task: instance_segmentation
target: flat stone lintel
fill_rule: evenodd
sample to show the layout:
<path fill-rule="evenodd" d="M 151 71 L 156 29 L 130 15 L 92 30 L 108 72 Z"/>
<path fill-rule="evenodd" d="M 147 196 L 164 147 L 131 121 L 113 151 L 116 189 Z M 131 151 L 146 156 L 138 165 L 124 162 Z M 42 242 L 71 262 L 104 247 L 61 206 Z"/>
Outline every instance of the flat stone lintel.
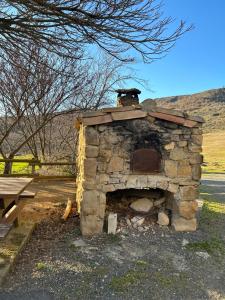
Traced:
<path fill-rule="evenodd" d="M 140 110 L 130 110 L 132 111 L 120 112 L 112 112 L 112 119 L 116 121 L 119 120 L 125 120 L 139 118 L 143 118 L 147 116 L 147 112 Z"/>
<path fill-rule="evenodd" d="M 186 118 L 177 116 L 164 113 L 158 112 L 149 112 L 149 115 L 153 117 L 157 118 L 171 122 L 191 128 L 194 127 L 198 126 L 198 122 L 187 119 Z"/>

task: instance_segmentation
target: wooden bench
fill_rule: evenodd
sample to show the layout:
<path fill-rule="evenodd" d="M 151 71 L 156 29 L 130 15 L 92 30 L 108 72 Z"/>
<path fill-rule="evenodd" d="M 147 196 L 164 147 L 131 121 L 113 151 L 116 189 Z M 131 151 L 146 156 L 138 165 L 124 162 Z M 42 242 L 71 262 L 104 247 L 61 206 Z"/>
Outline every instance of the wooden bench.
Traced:
<path fill-rule="evenodd" d="M 15 223 L 16 223 L 19 212 L 21 211 L 24 205 L 23 200 L 28 199 L 34 198 L 36 194 L 36 193 L 29 191 L 23 191 L 20 195 L 18 200 L 16 202 L 15 200 L 11 202 L 9 208 L 11 205 L 11 209 L 10 207 L 5 214 L 4 213 L 0 222 L 0 238 L 4 238 L 9 232 Z"/>
<path fill-rule="evenodd" d="M 4 238 L 8 234 L 10 230 L 14 225 L 18 225 L 17 222 L 18 215 L 20 211 L 21 211 L 24 205 L 23 204 L 20 200 L 19 202 L 15 203 L 14 204 L 2 217 L 1 221 L 0 222 L 0 238 Z"/>
<path fill-rule="evenodd" d="M 29 191 L 25 191 L 26 187 L 32 182 L 32 179 L 24 178 L 0 178 L 0 238 L 4 238 L 8 234 L 10 230 L 14 225 L 18 225 L 18 214 L 23 209 L 24 203 L 23 199 L 34 198 L 36 194 Z"/>
<path fill-rule="evenodd" d="M 24 191 L 20 194 L 19 199 L 32 198 L 34 198 L 35 197 L 37 193 L 35 192 L 33 192 L 26 190 Z"/>
<path fill-rule="evenodd" d="M 0 239 L 5 238 L 13 226 L 13 224 L 0 224 Z"/>

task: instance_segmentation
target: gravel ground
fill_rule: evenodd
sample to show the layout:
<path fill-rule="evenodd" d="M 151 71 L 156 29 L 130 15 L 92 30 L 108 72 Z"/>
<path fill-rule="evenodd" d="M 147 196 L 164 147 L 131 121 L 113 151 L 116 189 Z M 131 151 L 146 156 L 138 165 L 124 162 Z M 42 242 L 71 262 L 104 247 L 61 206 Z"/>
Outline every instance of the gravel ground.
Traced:
<path fill-rule="evenodd" d="M 211 179 L 207 179 L 206 186 L 202 188 L 202 193 L 207 202 L 213 197 L 217 209 L 210 211 L 210 205 L 203 207 L 199 229 L 193 233 L 176 233 L 172 229 L 152 225 L 147 232 L 139 232 L 134 229 L 126 229 L 114 236 L 104 234 L 100 236 L 87 239 L 83 239 L 80 234 L 78 217 L 73 216 L 63 224 L 60 219 L 64 208 L 59 207 L 56 213 L 40 223 L 37 227 L 31 239 L 21 254 L 15 267 L 0 293 L 0 300 L 17 299 L 39 299 L 43 300 L 60 299 L 161 299 L 225 299 L 225 219 L 224 198 L 221 193 L 225 193 L 225 181 L 220 179 L 221 185 Z M 83 246 L 77 247 L 79 243 Z"/>

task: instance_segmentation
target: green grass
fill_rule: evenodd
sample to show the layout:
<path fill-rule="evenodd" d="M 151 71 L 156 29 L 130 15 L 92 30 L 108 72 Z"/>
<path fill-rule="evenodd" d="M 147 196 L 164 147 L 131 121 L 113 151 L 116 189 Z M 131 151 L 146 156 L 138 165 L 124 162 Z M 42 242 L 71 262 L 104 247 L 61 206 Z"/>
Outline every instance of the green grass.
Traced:
<path fill-rule="evenodd" d="M 147 262 L 143 260 L 138 260 L 135 262 L 137 266 L 143 267 L 148 266 L 148 262 Z"/>
<path fill-rule="evenodd" d="M 218 202 L 214 200 L 208 199 L 204 200 L 204 204 L 201 212 L 200 219 L 200 226 L 201 228 L 206 230 L 207 232 L 216 234 L 221 231 L 221 227 L 225 226 L 225 203 Z M 208 196 L 207 193 L 202 193 L 203 198 Z"/>
<path fill-rule="evenodd" d="M 47 269 L 47 265 L 46 264 L 42 262 L 38 262 L 37 264 L 36 262 L 36 269 L 38 270 L 42 270 Z"/>
<path fill-rule="evenodd" d="M 218 132 L 208 133 L 203 135 L 203 151 L 204 161 L 207 165 L 202 167 L 203 171 L 203 172 L 216 173 L 225 173 L 225 131 L 220 131 L 222 132 Z"/>
<path fill-rule="evenodd" d="M 172 287 L 181 288 L 185 286 L 187 282 L 187 277 L 185 273 L 180 272 L 178 275 L 170 273 L 169 274 L 165 274 L 159 271 L 154 273 L 154 280 L 164 288 L 167 287 Z"/>
<path fill-rule="evenodd" d="M 223 218 L 224 216 L 225 218 L 225 203 L 223 203 L 215 201 L 209 200 L 205 200 L 204 203 L 202 214 L 204 218 L 208 217 L 209 218 L 214 217 L 215 214 L 224 214 Z"/>
<path fill-rule="evenodd" d="M 28 163 L 23 163 L 25 162 L 19 163 L 19 162 L 17 163 L 13 163 L 12 172 L 14 174 L 26 174 L 31 173 L 31 168 Z M 15 156 L 14 159 L 31 159 L 34 157 L 31 155 L 25 155 L 21 156 Z M 5 164 L 0 162 L 0 174 L 3 174 Z M 38 167 L 35 168 L 38 169 Z M 2 158 L 1 156 L 0 158 Z"/>
<path fill-rule="evenodd" d="M 207 239 L 205 240 L 190 243 L 186 245 L 186 249 L 193 251 L 201 251 L 206 252 L 211 255 L 215 257 L 222 256 L 220 255 L 225 255 L 225 241 L 221 238 L 224 234 L 225 222 L 225 202 L 222 202 L 215 192 L 214 188 L 210 186 L 206 186 L 202 185 L 200 189 L 200 196 L 204 199 L 204 203 L 200 215 L 200 228 L 207 233 Z"/>
<path fill-rule="evenodd" d="M 130 270 L 123 275 L 121 276 L 116 276 L 112 278 L 110 285 L 111 288 L 118 292 L 122 292 L 128 290 L 129 287 L 134 286 L 138 284 L 144 279 L 147 277 L 147 273 L 139 270 Z"/>
<path fill-rule="evenodd" d="M 186 247 L 188 250 L 197 251 L 195 252 L 201 251 L 206 252 L 209 254 L 214 255 L 221 254 L 219 255 L 224 255 L 225 253 L 225 243 L 223 240 L 215 238 L 212 238 L 214 239 L 203 241 L 190 243 L 186 245 Z"/>

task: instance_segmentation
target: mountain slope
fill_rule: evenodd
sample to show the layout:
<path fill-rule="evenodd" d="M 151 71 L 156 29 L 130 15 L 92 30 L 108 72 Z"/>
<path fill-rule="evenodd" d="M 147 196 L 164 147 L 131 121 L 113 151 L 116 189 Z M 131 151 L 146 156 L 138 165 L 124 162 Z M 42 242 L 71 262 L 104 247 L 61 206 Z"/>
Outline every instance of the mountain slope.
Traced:
<path fill-rule="evenodd" d="M 157 105 L 162 107 L 176 109 L 185 111 L 192 115 L 197 115 L 201 116 L 205 119 L 206 123 L 204 125 L 204 132 L 209 132 L 223 130 L 225 129 L 225 88 L 221 88 L 219 89 L 215 89 L 206 91 L 199 93 L 189 95 L 175 96 L 161 98 L 151 99 L 157 101 Z M 143 106 L 147 102 L 152 100 L 150 99 L 146 99 L 148 100 L 143 101 Z"/>

